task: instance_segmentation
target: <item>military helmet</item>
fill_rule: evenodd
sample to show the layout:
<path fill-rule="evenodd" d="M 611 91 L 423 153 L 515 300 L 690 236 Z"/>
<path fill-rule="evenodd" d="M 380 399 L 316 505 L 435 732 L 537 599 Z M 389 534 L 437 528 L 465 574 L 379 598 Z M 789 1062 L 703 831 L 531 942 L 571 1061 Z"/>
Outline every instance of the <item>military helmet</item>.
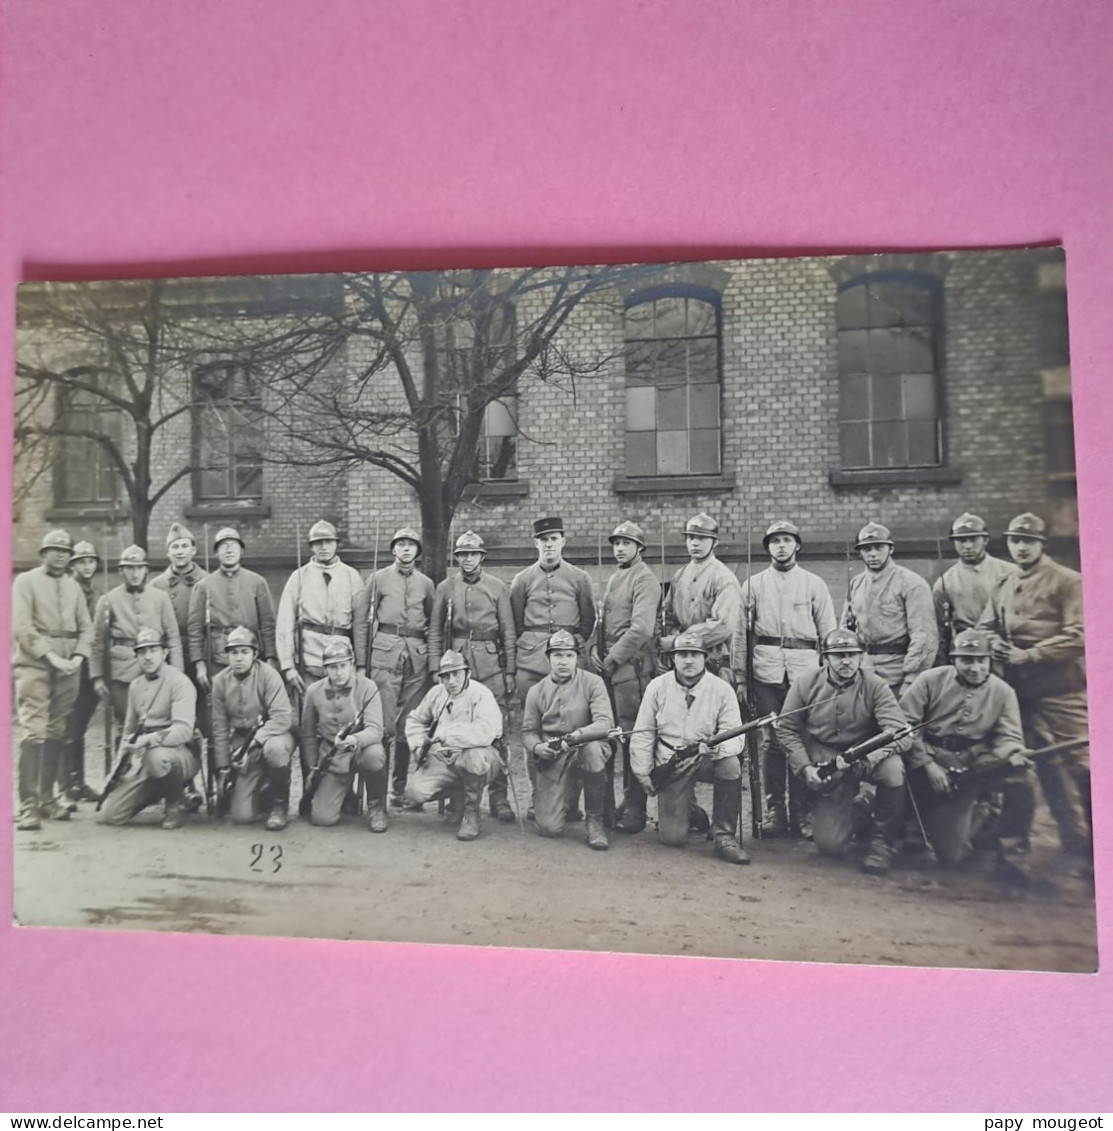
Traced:
<path fill-rule="evenodd" d="M 682 651 L 699 652 L 706 655 L 708 650 L 704 644 L 700 633 L 692 631 L 686 631 L 674 636 L 672 649 L 673 653 Z"/>
<path fill-rule="evenodd" d="M 465 657 L 459 652 L 449 649 L 441 657 L 438 663 L 437 672 L 438 678 L 455 671 L 468 670 L 469 666 Z"/>
<path fill-rule="evenodd" d="M 190 530 L 181 523 L 175 522 L 169 527 L 166 538 L 166 544 L 168 548 L 174 542 L 181 539 L 188 539 L 196 545 L 196 539 Z"/>
<path fill-rule="evenodd" d="M 975 629 L 967 629 L 958 633 L 955 637 L 950 648 L 950 655 L 952 659 L 958 656 L 989 657 L 992 653 L 989 639 L 986 633 Z"/>
<path fill-rule="evenodd" d="M 99 556 L 92 542 L 88 541 L 80 541 L 74 546 L 71 557 L 71 562 L 88 558 L 99 561 Z"/>
<path fill-rule="evenodd" d="M 822 643 L 821 651 L 823 655 L 834 653 L 862 653 L 864 649 L 856 633 L 844 626 L 833 630 L 826 635 Z"/>
<path fill-rule="evenodd" d="M 802 548 L 802 538 L 797 526 L 789 520 L 779 520 L 774 522 L 769 526 L 762 539 L 763 546 L 767 549 L 771 538 L 777 535 L 790 535 L 796 540 L 798 549 Z"/>
<path fill-rule="evenodd" d="M 228 633 L 225 644 L 226 650 L 235 647 L 251 647 L 258 654 L 260 649 L 256 635 L 252 630 L 244 626 L 236 626 Z"/>
<path fill-rule="evenodd" d="M 454 554 L 477 552 L 484 555 L 487 553 L 482 536 L 468 529 L 455 540 Z"/>
<path fill-rule="evenodd" d="M 137 634 L 133 646 L 133 651 L 137 653 L 141 650 L 154 647 L 164 647 L 163 637 L 159 631 L 152 627 L 142 627 Z"/>
<path fill-rule="evenodd" d="M 607 540 L 613 545 L 618 539 L 624 539 L 635 542 L 644 550 L 646 546 L 645 536 L 640 526 L 630 521 L 624 521 L 617 526 Z"/>
<path fill-rule="evenodd" d="M 321 665 L 325 667 L 341 663 L 353 661 L 354 655 L 351 643 L 346 638 L 334 638 L 325 646 Z"/>
<path fill-rule="evenodd" d="M 1011 536 L 1032 539 L 1046 542 L 1046 534 L 1047 526 L 1043 519 L 1031 512 L 1025 512 L 1013 518 L 1010 522 L 1005 534 L 1006 539 Z"/>
<path fill-rule="evenodd" d="M 536 520 L 533 524 L 533 536 L 535 539 L 551 533 L 556 533 L 565 534 L 562 517 L 557 516 L 553 516 Z"/>
<path fill-rule="evenodd" d="M 976 536 L 990 536 L 984 519 L 969 512 L 965 512 L 953 522 L 948 538 L 952 540 Z"/>
<path fill-rule="evenodd" d="M 889 528 L 881 524 L 871 521 L 861 528 L 854 548 L 859 549 L 869 545 L 880 544 L 886 544 L 891 547 L 895 546 Z"/>
<path fill-rule="evenodd" d="M 326 520 L 320 520 L 311 527 L 308 534 L 308 543 L 311 545 L 316 542 L 321 541 L 338 541 L 338 534 L 335 526 Z"/>
<path fill-rule="evenodd" d="M 558 629 L 549 636 L 546 645 L 546 655 L 559 650 L 579 651 L 574 637 L 568 630 Z"/>
<path fill-rule="evenodd" d="M 118 563 L 120 567 L 131 566 L 149 566 L 149 562 L 146 550 L 137 545 L 131 545 L 124 550 L 121 554 Z"/>
<path fill-rule="evenodd" d="M 232 540 L 238 542 L 241 546 L 241 548 L 246 549 L 246 544 L 243 539 L 235 528 L 230 526 L 220 529 L 217 533 L 214 540 L 214 551 L 218 549 L 221 543 L 228 540 Z"/>
<path fill-rule="evenodd" d="M 40 554 L 45 551 L 52 549 L 63 550 L 73 554 L 73 541 L 68 532 L 62 529 L 55 529 L 45 534 L 41 541 L 39 549 Z"/>
<path fill-rule="evenodd" d="M 391 549 L 400 540 L 407 539 L 417 543 L 419 553 L 422 547 L 421 535 L 414 529 L 410 527 L 402 527 L 397 530 L 391 539 L 390 544 Z"/>
<path fill-rule="evenodd" d="M 688 520 L 683 532 L 685 537 L 690 536 L 710 537 L 719 540 L 719 523 L 706 512 L 702 512 Z"/>

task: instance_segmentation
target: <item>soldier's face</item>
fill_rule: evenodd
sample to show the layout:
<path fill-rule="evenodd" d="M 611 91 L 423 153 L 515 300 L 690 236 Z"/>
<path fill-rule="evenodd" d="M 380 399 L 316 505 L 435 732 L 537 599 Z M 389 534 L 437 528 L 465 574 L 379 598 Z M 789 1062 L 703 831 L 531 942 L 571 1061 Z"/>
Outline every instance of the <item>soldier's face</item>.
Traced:
<path fill-rule="evenodd" d="M 700 561 L 706 559 L 711 553 L 715 545 L 716 540 L 709 536 L 688 534 L 685 539 L 690 558 L 694 561 Z"/>
<path fill-rule="evenodd" d="M 179 538 L 169 543 L 167 549 L 168 557 L 172 567 L 179 570 L 185 569 L 192 561 L 196 552 L 196 546 L 191 538 Z"/>
<path fill-rule="evenodd" d="M 241 560 L 243 549 L 239 542 L 233 539 L 225 539 L 216 546 L 217 557 L 221 565 L 230 568 L 236 566 Z"/>
<path fill-rule="evenodd" d="M 953 661 L 959 679 L 965 684 L 976 687 L 982 685 L 989 678 L 991 663 L 989 656 L 954 656 Z"/>
<path fill-rule="evenodd" d="M 705 671 L 706 663 L 706 656 L 703 652 L 683 650 L 674 652 L 673 657 L 674 670 L 680 682 L 686 684 L 694 682 Z"/>
<path fill-rule="evenodd" d="M 121 573 L 128 589 L 137 589 L 142 587 L 148 572 L 148 567 L 141 565 L 126 565 L 121 567 Z"/>
<path fill-rule="evenodd" d="M 796 540 L 793 536 L 786 534 L 776 534 L 769 539 L 767 544 L 769 555 L 774 562 L 782 565 L 791 561 L 796 555 L 798 548 Z"/>
<path fill-rule="evenodd" d="M 55 549 L 46 549 L 41 556 L 46 570 L 53 576 L 61 576 L 65 571 L 70 559 L 70 554 L 67 550 Z"/>
<path fill-rule="evenodd" d="M 953 539 L 956 552 L 959 558 L 965 563 L 975 565 L 982 561 L 986 555 L 988 543 L 988 538 L 980 535 L 975 535 Z"/>
<path fill-rule="evenodd" d="M 860 551 L 860 555 L 867 568 L 873 571 L 877 571 L 883 568 L 888 562 L 893 548 L 887 544 L 879 543 L 873 543 L 862 547 Z"/>
<path fill-rule="evenodd" d="M 139 650 L 136 655 L 141 670 L 144 675 L 154 675 L 161 669 L 166 659 L 167 654 L 166 649 L 160 646 L 151 646 Z"/>
<path fill-rule="evenodd" d="M 861 652 L 835 652 L 827 655 L 827 666 L 839 683 L 847 683 L 854 679 L 861 667 L 863 656 Z"/>
<path fill-rule="evenodd" d="M 255 650 L 247 646 L 235 646 L 227 649 L 228 662 L 234 673 L 242 676 L 249 672 L 255 660 Z"/>
<path fill-rule="evenodd" d="M 84 580 L 90 580 L 95 574 L 98 567 L 98 561 L 94 558 L 83 557 L 74 561 L 72 564 L 73 571 L 76 576 Z"/>
<path fill-rule="evenodd" d="M 559 682 L 565 682 L 571 678 L 576 669 L 578 657 L 575 651 L 568 649 L 559 649 L 548 654 L 551 675 Z"/>
<path fill-rule="evenodd" d="M 635 560 L 641 551 L 641 547 L 635 542 L 629 539 L 620 537 L 614 539 L 612 543 L 614 560 L 620 565 L 626 564 Z"/>
<path fill-rule="evenodd" d="M 449 695 L 454 697 L 460 694 L 464 687 L 467 677 L 467 673 L 466 669 L 458 669 L 443 674 L 440 677 L 441 682 L 447 691 Z"/>
<path fill-rule="evenodd" d="M 1009 536 L 1006 540 L 1008 551 L 1014 562 L 1023 567 L 1030 566 L 1038 561 L 1044 552 L 1044 544 L 1038 539 L 1015 536 Z"/>
<path fill-rule="evenodd" d="M 417 543 L 411 539 L 407 538 L 403 538 L 394 543 L 392 550 L 395 559 L 399 564 L 406 565 L 412 564 L 416 558 L 419 548 Z"/>
<path fill-rule="evenodd" d="M 463 574 L 468 575 L 472 575 L 480 568 L 483 558 L 483 553 L 476 551 L 461 551 L 456 553 L 456 560 Z"/>
<path fill-rule="evenodd" d="M 345 660 L 329 664 L 326 668 L 326 674 L 330 684 L 334 687 L 344 687 L 351 681 L 352 662 Z"/>
<path fill-rule="evenodd" d="M 322 565 L 330 563 L 336 555 L 338 546 L 337 540 L 329 539 L 323 539 L 314 542 L 312 547 L 314 560 Z"/>
<path fill-rule="evenodd" d="M 555 564 L 561 560 L 563 547 L 565 543 L 565 537 L 562 533 L 552 532 L 534 539 L 535 546 L 537 550 L 540 561 L 547 564 Z"/>

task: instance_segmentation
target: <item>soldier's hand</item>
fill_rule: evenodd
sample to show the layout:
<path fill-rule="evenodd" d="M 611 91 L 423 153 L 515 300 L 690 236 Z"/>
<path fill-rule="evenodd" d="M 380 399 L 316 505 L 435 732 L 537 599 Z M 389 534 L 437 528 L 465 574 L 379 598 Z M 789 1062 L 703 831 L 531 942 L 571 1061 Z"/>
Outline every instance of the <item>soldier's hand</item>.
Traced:
<path fill-rule="evenodd" d="M 657 791 L 648 775 L 647 776 L 635 775 L 636 779 L 641 785 L 647 796 L 652 797 L 657 796 Z"/>
<path fill-rule="evenodd" d="M 512 700 L 516 692 L 516 681 L 514 675 L 508 673 L 503 676 L 505 691 L 508 701 Z"/>
<path fill-rule="evenodd" d="M 597 674 L 602 673 L 603 669 L 602 661 L 597 647 L 593 646 L 589 649 L 587 667 L 592 672 Z"/>
<path fill-rule="evenodd" d="M 926 778 L 933 791 L 937 793 L 945 793 L 951 791 L 951 781 L 950 776 L 944 768 L 935 762 L 930 762 L 925 767 Z"/>
<path fill-rule="evenodd" d="M 341 753 L 352 753 L 357 747 L 358 743 L 356 737 L 353 735 L 338 740 L 335 746 L 336 750 Z"/>
<path fill-rule="evenodd" d="M 289 688 L 299 695 L 305 694 L 305 685 L 303 680 L 296 668 L 291 667 L 283 673 L 284 677 Z"/>
<path fill-rule="evenodd" d="M 102 677 L 96 677 L 93 682 L 94 691 L 103 702 L 108 703 L 111 701 L 111 694 L 109 686 L 106 680 Z"/>
<path fill-rule="evenodd" d="M 1004 650 L 1004 654 L 1001 658 L 1010 665 L 1020 665 L 1027 662 L 1027 652 L 1023 649 L 1011 644 L 1006 644 Z"/>
<path fill-rule="evenodd" d="M 806 787 L 813 790 L 819 790 L 823 786 L 823 781 L 816 766 L 812 765 L 808 765 L 804 767 L 802 774 L 803 781 Z"/>
<path fill-rule="evenodd" d="M 702 756 L 712 754 L 712 747 L 707 744 L 707 742 L 700 740 L 697 745 L 697 753 Z"/>
<path fill-rule="evenodd" d="M 210 682 L 208 674 L 207 665 L 204 660 L 196 662 L 195 671 L 195 678 L 197 683 L 203 690 L 208 691 L 210 688 Z"/>

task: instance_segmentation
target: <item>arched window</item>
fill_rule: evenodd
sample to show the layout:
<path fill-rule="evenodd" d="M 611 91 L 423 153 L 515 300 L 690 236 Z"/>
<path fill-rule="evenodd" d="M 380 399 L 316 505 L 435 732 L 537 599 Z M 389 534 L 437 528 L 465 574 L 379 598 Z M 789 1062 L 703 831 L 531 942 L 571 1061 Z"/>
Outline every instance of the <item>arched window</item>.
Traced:
<path fill-rule="evenodd" d="M 631 477 L 719 474 L 721 468 L 719 296 L 674 289 L 634 295 L 625 311 L 626 426 L 626 474 Z"/>
<path fill-rule="evenodd" d="M 120 409 L 94 391 L 80 389 L 64 391 L 60 399 L 59 430 L 62 445 L 54 476 L 55 503 L 63 507 L 112 505 L 122 496 L 122 490 L 118 470 L 98 436 L 122 446 L 124 430 L 124 417 Z M 82 371 L 81 376 L 91 385 L 100 389 L 103 376 Z"/>
<path fill-rule="evenodd" d="M 839 288 L 837 310 L 839 385 L 839 432 L 842 469 L 874 469 L 931 467 L 943 464 L 942 410 L 938 363 L 938 331 L 941 298 L 938 279 L 891 271 L 853 279 Z"/>

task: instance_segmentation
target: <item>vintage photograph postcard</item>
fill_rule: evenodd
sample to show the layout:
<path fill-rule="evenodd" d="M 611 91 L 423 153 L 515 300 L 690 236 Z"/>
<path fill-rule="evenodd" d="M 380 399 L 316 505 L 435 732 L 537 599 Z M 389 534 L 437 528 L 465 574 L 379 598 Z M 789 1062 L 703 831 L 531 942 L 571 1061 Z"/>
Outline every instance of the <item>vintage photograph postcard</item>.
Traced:
<path fill-rule="evenodd" d="M 1090 972 L 1097 969 L 1084 636 L 1063 250 L 1044 248 L 606 266 L 24 284 L 18 292 L 12 612 L 14 915 L 17 924 L 568 949 L 827 962 Z"/>

